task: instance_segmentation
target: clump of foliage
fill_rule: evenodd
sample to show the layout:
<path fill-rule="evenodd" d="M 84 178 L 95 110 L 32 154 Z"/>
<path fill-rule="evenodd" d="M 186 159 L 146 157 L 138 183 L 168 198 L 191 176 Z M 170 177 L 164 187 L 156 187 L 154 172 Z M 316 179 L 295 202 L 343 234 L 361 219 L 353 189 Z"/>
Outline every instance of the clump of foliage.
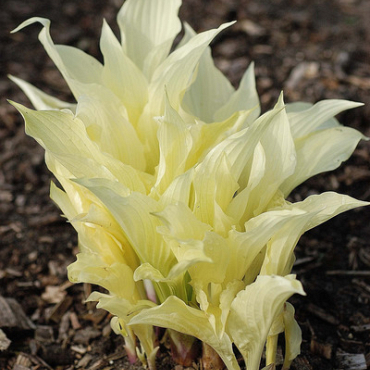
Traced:
<path fill-rule="evenodd" d="M 114 331 L 125 336 L 126 350 L 132 362 L 138 357 L 153 370 L 158 344 L 153 327 L 167 328 L 177 359 L 184 364 L 193 361 L 195 337 L 214 349 L 229 370 L 239 369 L 233 346 L 241 353 L 248 370 L 259 369 L 262 352 L 266 347 L 266 366 L 275 362 L 278 335 L 285 334 L 285 358 L 283 368 L 287 369 L 300 351 L 301 332 L 294 318 L 294 307 L 286 301 L 293 293 L 304 294 L 301 284 L 291 272 L 294 261 L 294 248 L 303 233 L 342 212 L 367 203 L 332 192 L 310 196 L 301 202 L 291 203 L 286 199 L 293 189 L 307 179 L 319 173 L 335 169 L 348 158 L 363 135 L 352 128 L 344 127 L 333 117 L 340 112 L 361 105 L 350 101 L 326 100 L 313 105 L 305 103 L 285 104 L 282 95 L 271 110 L 261 115 L 252 65 L 247 69 L 237 91 L 213 64 L 209 44 L 216 35 L 232 23 L 197 35 L 187 23 L 182 40 L 173 48 L 174 40 L 181 30 L 181 23 L 177 15 L 181 0 L 127 0 L 117 16 L 121 34 L 120 42 L 104 21 L 100 43 L 104 64 L 72 46 L 54 45 L 49 33 L 50 21 L 42 18 L 33 18 L 21 24 L 16 31 L 36 22 L 43 24 L 39 39 L 67 82 L 77 103 L 63 102 L 46 94 L 19 78 L 11 77 L 29 97 L 36 110 L 13 103 L 25 119 L 27 133 L 36 139 L 45 150 L 45 162 L 62 187 L 51 184 L 51 196 L 77 231 L 79 240 L 79 253 L 68 269 L 70 281 L 93 283 L 106 289 L 105 293 L 94 291 L 88 299 L 113 314 L 112 325 Z"/>

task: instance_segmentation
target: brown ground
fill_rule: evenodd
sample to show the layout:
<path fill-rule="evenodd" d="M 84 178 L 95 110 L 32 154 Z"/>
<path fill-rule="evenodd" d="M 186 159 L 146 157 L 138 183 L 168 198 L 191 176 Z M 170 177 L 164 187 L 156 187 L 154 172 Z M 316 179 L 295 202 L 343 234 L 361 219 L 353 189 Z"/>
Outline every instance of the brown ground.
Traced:
<path fill-rule="evenodd" d="M 25 136 L 22 119 L 4 99 L 7 98 L 29 105 L 20 90 L 5 77 L 7 73 L 18 76 L 63 99 L 70 99 L 68 89 L 37 41 L 38 25 L 11 36 L 8 32 L 30 16 L 43 16 L 52 20 L 52 34 L 56 42 L 77 46 L 99 57 L 97 42 L 103 16 L 112 25 L 121 0 L 66 0 L 2 0 L 0 16 L 0 96 L 0 325 L 12 342 L 8 350 L 0 352 L 0 369 L 26 370 L 31 369 L 141 369 L 140 365 L 129 367 L 122 351 L 122 339 L 110 332 L 108 315 L 82 303 L 89 290 L 89 286 L 69 286 L 65 268 L 73 259 L 76 248 L 76 237 L 71 227 L 59 216 L 59 212 L 48 198 L 50 176 L 43 162 L 43 151 L 33 140 Z M 370 0 L 202 0 L 184 0 L 181 16 L 199 31 L 214 27 L 225 21 L 238 19 L 239 23 L 226 31 L 214 42 L 214 55 L 219 66 L 236 85 L 249 62 L 255 60 L 258 87 L 264 109 L 270 108 L 283 88 L 286 101 L 304 100 L 312 102 L 327 98 L 342 98 L 365 102 L 366 106 L 342 115 L 340 120 L 370 136 Z M 370 209 L 360 209 L 340 216 L 304 236 L 297 248 L 297 263 L 295 269 L 307 292 L 307 297 L 293 297 L 293 302 L 297 310 L 297 318 L 303 330 L 302 354 L 292 367 L 297 370 L 370 369 L 370 227 L 369 223 Z M 370 201 L 370 143 L 361 143 L 352 158 L 337 171 L 314 178 L 298 189 L 292 197 L 297 200 L 315 192 L 334 190 Z M 163 350 L 157 366 L 161 370 L 175 368 Z"/>

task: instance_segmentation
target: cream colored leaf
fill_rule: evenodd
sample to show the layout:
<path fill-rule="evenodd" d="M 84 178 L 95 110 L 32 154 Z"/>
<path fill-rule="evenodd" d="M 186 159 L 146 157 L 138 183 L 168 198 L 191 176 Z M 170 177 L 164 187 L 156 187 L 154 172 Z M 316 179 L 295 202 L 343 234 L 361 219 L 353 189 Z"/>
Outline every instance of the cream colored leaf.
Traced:
<path fill-rule="evenodd" d="M 293 306 L 288 302 L 285 303 L 283 314 L 283 318 L 285 329 L 285 355 L 283 367 L 283 370 L 288 370 L 292 362 L 300 353 L 300 347 L 302 340 L 302 333 L 300 328 L 294 317 L 295 311 Z"/>
<path fill-rule="evenodd" d="M 122 104 L 112 92 L 102 86 L 96 86 L 89 91 L 89 95 L 85 95 L 81 96 L 78 103 L 76 116 L 83 121 L 90 139 L 98 145 L 102 152 L 109 153 L 115 158 L 143 172 L 146 166 L 143 146 L 137 136 L 135 129 L 126 117 Z"/>
<path fill-rule="evenodd" d="M 153 0 L 149 1 L 143 0 L 127 0 L 124 4 L 118 14 L 117 21 L 121 30 L 123 48 L 127 54 L 136 64 L 141 69 L 143 69 L 145 60 L 150 52 L 155 48 L 158 54 L 160 50 L 160 55 L 157 62 L 161 62 L 166 57 L 170 50 L 173 41 L 175 37 L 181 30 L 181 24 L 177 15 L 181 2 L 180 0 Z M 157 48 L 165 43 L 165 48 Z"/>
<path fill-rule="evenodd" d="M 214 232 L 206 232 L 205 237 L 203 240 L 204 246 L 204 252 L 207 257 L 213 261 L 211 262 L 201 262 L 189 268 L 189 271 L 192 281 L 200 283 L 204 289 L 210 283 L 223 283 L 225 278 L 226 270 L 229 264 L 230 254 L 226 240 L 218 234 Z"/>
<path fill-rule="evenodd" d="M 191 83 L 194 71 L 204 51 L 215 36 L 232 23 L 222 25 L 222 26 L 215 30 L 206 31 L 194 37 L 182 47 L 177 49 L 166 58 L 158 67 L 154 73 L 149 88 L 149 102 L 145 107 L 138 124 L 137 129 L 139 137 L 146 146 L 147 172 L 154 173 L 156 167 L 159 159 L 159 151 L 157 139 L 157 125 L 153 117 L 159 116 L 163 115 L 165 107 L 165 88 L 168 95 L 171 105 L 175 110 L 179 109 L 185 91 Z"/>
<path fill-rule="evenodd" d="M 228 137 L 213 148 L 207 155 L 200 165 L 196 169 L 196 174 L 194 180 L 194 186 L 196 197 L 194 211 L 201 220 L 214 226 L 216 202 L 224 213 L 233 198 L 237 188 L 237 182 L 253 156 L 255 148 L 263 136 L 264 133 L 273 121 L 275 116 L 282 110 L 278 107 L 271 112 L 267 113 L 254 122 L 248 127 Z M 227 217 L 226 213 L 222 224 L 227 224 Z M 235 222 L 230 217 L 231 223 Z M 217 184 L 213 184 L 212 181 L 217 182 Z M 222 175 L 222 181 L 219 180 Z M 223 217 L 219 212 L 219 216 Z"/>
<path fill-rule="evenodd" d="M 283 99 L 281 95 L 274 109 L 278 113 L 274 115 L 271 123 L 265 131 L 261 139 L 261 143 L 264 151 L 264 174 L 259 181 L 257 186 L 255 185 L 249 196 L 247 206 L 250 211 L 247 217 L 256 216 L 264 211 L 271 200 L 278 190 L 280 186 L 288 177 L 294 173 L 296 165 L 296 153 L 286 113 L 284 107 Z"/>
<path fill-rule="evenodd" d="M 154 306 L 153 302 L 147 301 L 139 301 L 136 306 L 129 303 L 123 299 L 118 297 L 112 296 L 97 292 L 93 292 L 89 297 L 87 301 L 99 301 L 97 307 L 104 309 L 116 316 L 113 317 L 111 321 L 111 325 L 116 334 L 122 334 L 125 338 L 126 345 L 124 346 L 131 361 L 132 360 L 136 360 L 136 353 L 144 365 L 148 364 L 150 370 L 155 370 L 155 355 L 159 348 L 154 346 L 155 341 L 153 327 L 150 325 L 134 325 L 130 327 L 127 326 L 130 316 L 137 310 Z M 136 345 L 136 335 L 139 340 L 141 345 L 141 352 Z"/>
<path fill-rule="evenodd" d="M 132 318 L 129 325 L 144 324 L 150 324 L 161 327 L 173 329 L 184 334 L 193 336 L 210 345 L 220 356 L 229 370 L 240 370 L 240 369 L 232 349 L 232 344 L 226 332 L 220 339 L 215 333 L 205 313 L 197 309 L 188 306 L 177 297 L 171 296 L 160 306 L 150 309 L 142 311 Z"/>
<path fill-rule="evenodd" d="M 337 126 L 334 121 L 330 121 L 334 116 L 343 111 L 364 105 L 363 104 L 350 101 L 333 99 L 328 100 L 324 100 L 319 102 L 314 105 L 287 105 L 288 117 L 291 127 L 292 134 L 295 139 L 305 136 L 315 131 L 320 131 L 324 129 L 329 128 L 327 122 L 331 122 L 332 125 Z"/>
<path fill-rule="evenodd" d="M 294 210 L 304 212 L 293 217 L 274 234 L 268 243 L 266 254 L 261 271 L 262 274 L 273 274 L 284 275 L 290 272 L 294 261 L 294 257 L 293 250 L 299 239 L 302 234 L 312 228 L 322 223 L 343 212 L 360 206 L 364 206 L 370 204 L 367 202 L 362 202 L 350 197 L 331 192 L 327 192 L 319 195 L 310 196 L 306 200 L 288 205 L 281 208 L 287 210 Z M 279 213 L 279 210 L 264 213 L 266 218 L 270 214 Z"/>
<path fill-rule="evenodd" d="M 83 93 L 88 91 L 88 85 L 92 83 L 100 83 L 101 81 L 102 65 L 97 60 L 78 49 L 69 46 L 59 45 L 54 45 L 50 35 L 50 20 L 43 18 L 35 17 L 25 21 L 12 32 L 17 32 L 27 26 L 37 22 L 42 24 L 43 28 L 39 34 L 39 38 L 49 56 L 53 61 L 65 79 L 76 99 Z M 79 80 L 80 84 L 75 85 L 74 82 Z"/>
<path fill-rule="evenodd" d="M 14 76 L 8 75 L 9 78 L 20 87 L 30 100 L 33 106 L 38 110 L 49 110 L 54 109 L 58 110 L 63 109 L 68 109 L 75 113 L 76 108 L 76 104 L 74 104 L 62 101 L 45 93 L 29 83 L 21 79 Z"/>
<path fill-rule="evenodd" d="M 186 172 L 180 175 L 173 180 L 169 185 L 165 191 L 160 197 L 159 202 L 161 208 L 165 208 L 168 204 L 182 203 L 190 207 L 192 191 L 192 183 L 194 175 L 194 171 L 195 170 L 191 169 Z M 157 198 L 157 194 L 153 193 L 155 194 L 150 194 L 155 198 Z M 154 186 L 151 191 L 155 191 Z"/>
<path fill-rule="evenodd" d="M 140 297 L 135 285 L 133 278 L 133 271 L 128 265 L 116 262 L 110 265 L 104 262 L 102 258 L 99 255 L 85 252 L 77 254 L 77 260 L 68 267 L 68 273 L 69 279 L 73 282 L 83 282 L 98 285 L 108 290 L 111 294 L 121 298 L 127 299 L 129 302 L 134 303 L 141 298 Z M 125 280 L 125 284 L 121 283 Z"/>
<path fill-rule="evenodd" d="M 149 97 L 152 105 L 156 105 L 162 111 L 164 107 L 164 86 L 166 86 L 171 105 L 175 110 L 178 109 L 185 91 L 190 84 L 192 75 L 202 55 L 214 37 L 224 29 L 235 22 L 231 22 L 223 25 L 216 29 L 203 32 L 190 39 L 185 45 L 171 53 L 167 59 L 158 67 L 153 76 Z"/>
<path fill-rule="evenodd" d="M 296 117 L 297 118 L 301 117 L 300 116 L 295 114 L 297 113 L 309 110 L 309 109 L 315 105 L 311 103 L 298 101 L 298 102 L 287 103 L 286 106 L 286 110 L 288 115 L 288 119 L 290 116 L 292 121 L 290 126 L 295 126 Z M 340 126 L 340 124 L 336 118 L 333 117 L 322 123 L 319 124 L 320 130 L 333 127 Z"/>
<path fill-rule="evenodd" d="M 147 262 L 160 271 L 165 277 L 168 273 L 176 260 L 171 250 L 162 239 L 156 228 L 161 225 L 160 220 L 151 213 L 159 211 L 157 202 L 141 193 L 133 192 L 129 195 L 120 195 L 117 183 L 110 181 L 103 181 L 103 179 L 83 179 L 75 181 L 88 189 L 99 198 L 111 213 L 122 229 L 127 239 L 142 263 Z"/>
<path fill-rule="evenodd" d="M 206 255 L 205 244 L 203 240 L 207 231 L 211 229 L 211 227 L 199 221 L 190 210 L 182 203 L 177 204 L 167 206 L 164 211 L 158 213 L 154 213 L 163 223 L 162 227 L 157 228 L 157 231 L 162 234 L 165 241 L 170 247 L 177 259 L 178 263 L 173 266 L 169 275 L 175 276 L 188 270 L 192 266 L 201 262 L 213 262 L 212 258 Z"/>
<path fill-rule="evenodd" d="M 166 106 L 164 116 L 158 119 L 159 127 L 157 135 L 158 139 L 160 154 L 159 163 L 157 173 L 157 180 L 155 186 L 156 190 L 160 195 L 166 189 L 173 180 L 175 178 L 186 171 L 186 167 L 187 158 L 192 147 L 192 138 L 186 125 L 179 115 L 171 106 L 167 98 L 166 99 Z"/>
<path fill-rule="evenodd" d="M 148 179 L 148 175 L 136 170 L 130 166 L 124 164 L 111 156 L 100 151 L 97 144 L 89 139 L 85 126 L 81 120 L 69 113 L 58 111 L 34 111 L 14 102 L 12 104 L 18 109 L 24 118 L 26 123 L 26 132 L 44 147 L 48 153 L 69 170 L 74 177 L 99 177 L 119 180 L 126 188 L 146 193 Z"/>
<path fill-rule="evenodd" d="M 224 211 L 231 200 L 238 187 L 236 180 L 231 172 L 231 167 L 225 152 L 221 152 L 221 155 L 217 155 L 216 160 L 206 160 L 195 169 L 195 174 L 193 182 L 195 196 L 194 213 L 201 221 L 212 226 L 218 232 L 224 233 L 230 228 L 225 226 L 225 221 L 228 225 L 226 214 L 222 220 Z"/>
<path fill-rule="evenodd" d="M 284 108 L 280 105 L 275 107 L 272 111 L 266 113 L 253 122 L 247 127 L 231 135 L 214 147 L 207 155 L 202 163 L 202 166 L 208 166 L 212 167 L 222 153 L 223 151 L 227 156 L 227 158 L 231 166 L 231 172 L 236 180 L 239 182 L 245 182 L 245 180 L 240 178 L 248 164 L 248 161 L 252 158 L 255 148 L 270 125 L 273 124 L 275 118 Z"/>
<path fill-rule="evenodd" d="M 258 216 L 249 220 L 245 225 L 245 232 L 240 232 L 233 230 L 230 231 L 227 239 L 230 260 L 226 275 L 226 281 L 241 280 L 245 277 L 248 282 L 252 282 L 256 277 L 249 271 L 251 266 L 259 254 L 261 254 L 265 246 L 272 237 L 293 220 L 305 214 L 304 210 L 296 209 L 285 210 L 265 212 Z M 258 272 L 261 270 L 258 267 Z"/>
<path fill-rule="evenodd" d="M 58 188 L 52 182 L 50 192 L 51 198 L 56 202 L 78 233 L 79 239 L 79 248 L 81 252 L 86 252 L 99 255 L 104 262 L 110 265 L 116 262 L 128 264 L 134 271 L 139 263 L 138 259 L 127 240 L 124 236 L 121 229 L 115 220 L 93 195 L 84 188 L 72 182 L 70 186 L 66 186 L 66 182 L 63 183 L 66 193 Z"/>
<path fill-rule="evenodd" d="M 226 120 L 221 122 L 205 123 L 196 119 L 195 124 L 189 124 L 188 128 L 192 137 L 193 143 L 193 148 L 189 155 L 186 168 L 193 166 L 197 163 L 202 161 L 211 150 L 214 147 L 232 135 L 238 132 L 245 127 L 249 116 L 253 113 L 250 111 L 245 111 L 241 112 L 237 112 Z"/>
<path fill-rule="evenodd" d="M 156 306 L 154 303 L 148 300 L 138 300 L 133 303 L 126 299 L 115 295 L 111 295 L 95 291 L 94 290 L 86 300 L 88 302 L 95 301 L 99 302 L 96 308 L 102 308 L 121 319 L 127 324 L 130 320 L 133 315 L 141 310 Z"/>
<path fill-rule="evenodd" d="M 222 330 L 221 334 L 224 334 L 226 327 L 228 317 L 231 307 L 231 305 L 237 293 L 245 288 L 244 282 L 239 280 L 234 280 L 227 283 L 225 289 L 223 289 L 220 295 L 220 302 L 219 306 L 222 312 L 220 318 L 222 326 Z"/>
<path fill-rule="evenodd" d="M 258 186 L 266 172 L 266 156 L 262 145 L 260 142 L 256 145 L 251 161 L 249 172 L 247 168 L 243 171 L 249 174 L 246 186 L 241 185 L 242 189 L 236 193 L 228 206 L 226 213 L 232 217 L 236 222 L 237 227 L 241 230 L 243 230 L 246 221 L 254 215 L 255 217 L 254 210 L 248 205 L 254 201 L 250 199 L 254 189 Z"/>
<path fill-rule="evenodd" d="M 107 23 L 104 21 L 101 35 L 100 46 L 104 59 L 104 65 L 102 71 L 102 80 L 107 87 L 112 90 L 126 107 L 130 120 L 134 124 L 136 124 L 143 109 L 148 99 L 148 82 L 140 70 L 123 51 L 121 46 Z M 136 43 L 138 49 L 140 43 Z"/>
<path fill-rule="evenodd" d="M 223 119 L 214 117 L 216 111 L 227 102 L 234 91 L 234 89 L 226 77 L 222 74 L 220 70 L 215 67 L 212 57 L 210 47 L 207 47 L 199 61 L 199 64 L 195 80 L 185 94 L 182 104 L 185 109 L 191 114 L 199 118 L 205 122 L 210 123 L 216 120 L 223 120 L 235 113 L 235 110 L 229 115 Z M 196 35 L 196 34 L 186 22 L 184 26 L 187 37 L 183 37 L 185 42 L 181 46 L 183 45 Z"/>
<path fill-rule="evenodd" d="M 165 227 L 160 227 L 160 232 L 164 235 L 170 236 L 178 240 L 191 240 L 189 239 L 203 240 L 206 232 L 211 230 L 211 226 L 198 220 L 190 209 L 184 203 L 170 204 L 161 212 L 154 213 L 154 215 L 160 219 Z"/>
<path fill-rule="evenodd" d="M 255 282 L 247 286 L 246 289 L 238 293 L 232 304 L 228 320 L 228 331 L 233 341 L 242 354 L 246 362 L 246 366 L 248 370 L 258 370 L 264 345 L 271 326 L 275 318 L 281 311 L 286 300 L 294 293 L 304 294 L 301 284 L 291 275 L 285 277 L 275 276 L 266 276 L 260 275 Z"/>
<path fill-rule="evenodd" d="M 293 203 L 285 207 L 287 209 L 298 209 L 312 214 L 313 216 L 309 223 L 306 225 L 305 232 L 325 222 L 341 213 L 355 208 L 369 205 L 369 202 L 361 201 L 346 195 L 339 194 L 334 192 L 327 192 L 320 194 L 307 197 L 304 201 Z"/>
<path fill-rule="evenodd" d="M 271 274 L 284 276 L 290 272 L 293 266 L 295 260 L 294 255 L 294 249 L 300 237 L 305 231 L 306 226 L 315 215 L 311 213 L 303 213 L 305 214 L 297 215 L 291 219 L 273 235 L 270 241 L 268 242 L 265 256 L 260 273 L 264 275 L 271 275 Z"/>
<path fill-rule="evenodd" d="M 296 187 L 309 178 L 317 174 L 327 171 L 333 170 L 339 167 L 341 163 L 349 158 L 360 140 L 366 138 L 358 131 L 348 127 L 339 126 L 320 131 L 317 131 L 295 140 L 295 144 L 297 155 L 297 163 L 295 172 L 284 181 L 280 188 L 286 197 Z"/>
<path fill-rule="evenodd" d="M 259 98 L 257 93 L 255 84 L 254 65 L 252 62 L 246 71 L 240 82 L 239 88 L 231 95 L 227 102 L 218 109 L 214 114 L 214 119 L 219 121 L 220 120 L 225 120 L 237 111 L 241 111 L 252 110 L 252 114 L 248 118 L 248 123 L 250 123 L 257 119 L 260 113 L 260 109 Z"/>

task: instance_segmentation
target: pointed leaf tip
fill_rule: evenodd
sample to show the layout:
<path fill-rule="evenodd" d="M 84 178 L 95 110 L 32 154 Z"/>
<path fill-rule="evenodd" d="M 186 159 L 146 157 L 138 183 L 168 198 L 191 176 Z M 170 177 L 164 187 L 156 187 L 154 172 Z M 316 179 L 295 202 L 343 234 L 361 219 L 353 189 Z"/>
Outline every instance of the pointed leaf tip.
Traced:
<path fill-rule="evenodd" d="M 14 33 L 18 32 L 24 28 L 34 23 L 38 23 L 37 22 L 41 23 L 44 27 L 48 26 L 51 23 L 49 19 L 44 18 L 40 17 L 33 17 L 29 19 L 21 23 L 21 24 L 11 31 L 10 32 L 11 34 Z"/>

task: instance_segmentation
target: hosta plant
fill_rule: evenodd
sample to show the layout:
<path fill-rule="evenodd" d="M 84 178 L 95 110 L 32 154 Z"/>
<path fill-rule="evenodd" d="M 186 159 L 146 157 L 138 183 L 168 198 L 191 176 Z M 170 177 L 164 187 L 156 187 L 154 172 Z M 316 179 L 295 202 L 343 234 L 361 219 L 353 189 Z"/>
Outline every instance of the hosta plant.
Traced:
<path fill-rule="evenodd" d="M 342 212 L 366 204 L 347 196 L 331 192 L 311 196 L 300 202 L 292 203 L 286 200 L 291 191 L 305 180 L 319 173 L 335 169 L 350 156 L 362 136 L 358 131 L 341 125 L 333 117 L 340 112 L 361 105 L 350 101 L 326 100 L 313 105 L 306 103 L 285 104 L 282 95 L 271 110 L 261 115 L 254 79 L 253 64 L 247 69 L 237 91 L 213 64 L 209 44 L 216 35 L 232 23 L 198 34 L 185 22 L 183 38 L 174 46 L 174 41 L 182 27 L 177 15 L 181 0 L 126 0 L 118 14 L 120 42 L 104 21 L 100 41 L 103 63 L 73 47 L 54 44 L 49 32 L 50 20 L 34 17 L 21 24 L 15 32 L 38 21 L 42 26 L 39 39 L 69 85 L 76 102 L 67 103 L 50 96 L 19 78 L 11 77 L 29 97 L 36 111 L 12 102 L 26 121 L 26 131 L 45 148 L 45 161 L 62 188 L 51 183 L 51 196 L 78 233 L 79 253 L 68 269 L 69 279 L 73 282 L 91 283 L 104 288 L 91 294 L 88 299 L 113 314 L 112 325 L 115 332 L 123 335 L 128 356 L 132 362 L 138 358 L 152 370 L 159 345 L 157 327 L 165 328 L 175 357 L 181 364 L 190 365 L 197 355 L 196 347 L 202 342 L 205 350 L 217 353 L 229 370 L 240 369 L 237 356 L 241 355 L 248 370 L 258 370 L 264 350 L 267 366 L 275 363 L 278 335 L 285 334 L 285 356 L 283 368 L 287 369 L 300 350 L 301 332 L 294 316 L 294 307 L 286 301 L 293 293 L 304 294 L 301 284 L 291 272 L 294 261 L 294 248 L 303 233 Z"/>

